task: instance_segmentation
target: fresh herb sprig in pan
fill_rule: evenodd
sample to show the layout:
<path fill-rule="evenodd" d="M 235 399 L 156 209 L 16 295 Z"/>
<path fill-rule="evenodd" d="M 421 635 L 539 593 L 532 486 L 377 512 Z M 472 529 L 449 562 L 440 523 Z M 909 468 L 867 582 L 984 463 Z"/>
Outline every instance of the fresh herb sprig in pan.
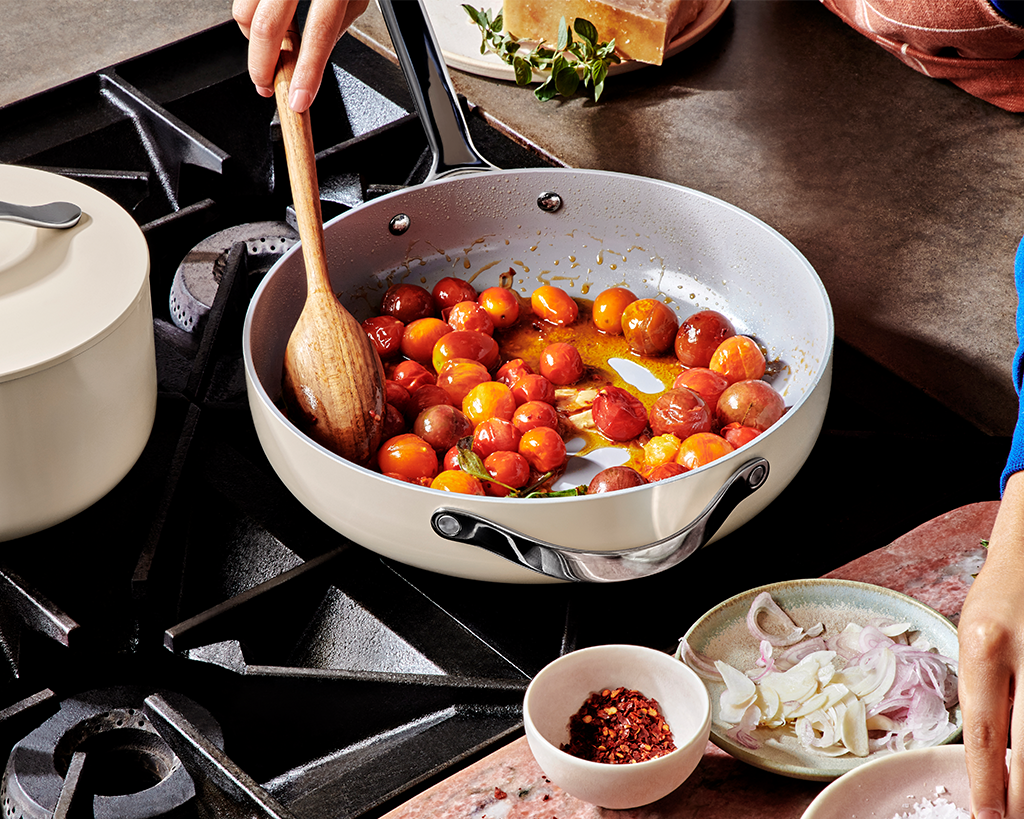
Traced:
<path fill-rule="evenodd" d="M 539 100 L 546 101 L 558 96 L 571 97 L 576 93 L 581 82 L 586 89 L 592 87 L 595 101 L 600 100 L 610 65 L 622 61 L 615 53 L 615 39 L 600 44 L 596 27 L 585 18 L 575 18 L 571 31 L 565 18 L 560 19 L 558 41 L 553 49 L 541 41 L 531 49 L 524 48 L 518 38 L 503 30 L 503 15 L 500 10 L 495 16 L 490 10 L 463 4 L 463 8 L 482 32 L 481 55 L 491 51 L 512 68 L 518 85 L 528 85 L 532 82 L 534 70 L 550 72 L 534 93 Z M 573 37 L 574 30 L 578 39 Z"/>
<path fill-rule="evenodd" d="M 587 487 L 583 485 L 564 490 L 548 491 L 539 490 L 554 474 L 550 472 L 543 475 L 532 485 L 519 489 L 514 488 L 494 479 L 487 470 L 482 459 L 472 448 L 472 436 L 468 436 L 459 440 L 457 446 L 458 462 L 460 469 L 482 481 L 489 481 L 503 487 L 509 492 L 508 497 L 521 498 L 544 498 L 577 496 L 586 494 Z"/>

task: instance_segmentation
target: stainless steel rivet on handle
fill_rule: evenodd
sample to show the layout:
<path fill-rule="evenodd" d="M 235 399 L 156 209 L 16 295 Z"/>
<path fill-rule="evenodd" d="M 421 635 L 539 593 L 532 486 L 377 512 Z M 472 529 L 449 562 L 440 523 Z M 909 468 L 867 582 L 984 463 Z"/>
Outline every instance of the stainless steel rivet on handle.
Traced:
<path fill-rule="evenodd" d="M 411 225 L 411 218 L 406 214 L 400 213 L 391 218 L 389 225 L 389 229 L 392 234 L 397 236 L 402 234 L 408 230 Z"/>
<path fill-rule="evenodd" d="M 540 209 L 549 213 L 553 213 L 560 209 L 563 203 L 560 195 L 552 191 L 545 191 L 538 195 L 537 200 L 537 204 Z"/>
<path fill-rule="evenodd" d="M 438 529 L 445 535 L 449 537 L 453 537 L 459 534 L 462 528 L 461 523 L 455 518 L 449 515 L 441 514 L 435 519 L 435 523 Z"/>

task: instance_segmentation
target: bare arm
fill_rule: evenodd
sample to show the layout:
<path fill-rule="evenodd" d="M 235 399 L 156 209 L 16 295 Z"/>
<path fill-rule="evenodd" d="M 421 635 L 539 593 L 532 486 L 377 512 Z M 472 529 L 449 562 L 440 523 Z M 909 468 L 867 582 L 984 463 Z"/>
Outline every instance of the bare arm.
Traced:
<path fill-rule="evenodd" d="M 1024 708 L 1013 708 L 1016 692 L 1024 687 L 1024 472 L 1017 472 L 1008 480 L 991 536 L 985 564 L 968 593 L 959 624 L 959 694 L 964 717 L 964 737 L 971 788 L 972 811 L 976 819 L 1024 819 L 1024 760 L 1021 755 L 1024 744 Z M 1008 736 L 1012 738 L 1017 758 L 1006 781 L 1005 760 Z"/>
<path fill-rule="evenodd" d="M 290 107 L 299 113 L 309 108 L 318 90 L 331 52 L 340 37 L 357 17 L 367 8 L 369 0 L 312 0 L 302 35 L 302 42 L 291 86 Z M 272 96 L 274 75 L 283 37 L 294 16 L 298 0 L 234 0 L 232 12 L 234 18 L 249 41 L 248 65 L 250 76 L 258 92 L 265 97 Z"/>

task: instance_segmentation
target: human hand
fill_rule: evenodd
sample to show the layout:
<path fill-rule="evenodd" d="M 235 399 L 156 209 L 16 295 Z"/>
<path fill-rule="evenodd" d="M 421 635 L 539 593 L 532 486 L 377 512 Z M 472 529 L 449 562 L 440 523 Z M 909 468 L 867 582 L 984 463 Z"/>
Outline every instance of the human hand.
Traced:
<path fill-rule="evenodd" d="M 977 819 L 1024 819 L 1024 767 L 1021 756 L 1024 745 L 1024 708 L 1013 708 L 1016 691 L 1024 689 L 1024 473 L 1017 473 L 1008 480 L 990 540 L 985 564 L 968 593 L 959 623 L 959 696 L 964 719 L 963 737 L 971 789 L 972 815 Z M 1016 751 L 1007 780 L 1006 753 L 1008 736 Z"/>
<path fill-rule="evenodd" d="M 289 106 L 295 111 L 300 113 L 308 109 L 318 91 L 330 54 L 340 37 L 357 17 L 367 8 L 370 0 L 312 0 L 302 35 L 300 49 L 290 87 Z M 249 39 L 248 62 L 249 74 L 259 94 L 265 97 L 273 96 L 274 77 L 284 35 L 293 19 L 298 0 L 233 0 L 232 14 L 243 33 Z"/>

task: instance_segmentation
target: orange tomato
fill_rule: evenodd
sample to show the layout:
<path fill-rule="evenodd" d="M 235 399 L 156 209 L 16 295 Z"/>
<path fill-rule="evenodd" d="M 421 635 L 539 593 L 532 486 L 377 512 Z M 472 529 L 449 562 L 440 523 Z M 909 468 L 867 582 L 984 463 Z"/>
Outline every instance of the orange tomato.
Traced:
<path fill-rule="evenodd" d="M 610 335 L 622 335 L 622 314 L 627 305 L 637 300 L 637 296 L 627 289 L 622 287 L 613 287 L 605 290 L 595 298 L 592 309 L 592 319 L 595 326 L 598 330 Z"/>
<path fill-rule="evenodd" d="M 461 470 L 443 470 L 430 482 L 430 488 L 455 493 L 475 495 L 485 495 L 483 484 L 478 478 Z"/>
<path fill-rule="evenodd" d="M 462 404 L 463 412 L 475 426 L 485 420 L 491 418 L 499 418 L 506 421 L 510 421 L 516 409 L 516 404 L 510 388 L 499 382 L 492 381 L 479 384 L 471 389 L 464 398 Z"/>
<path fill-rule="evenodd" d="M 517 452 L 507 451 L 497 451 L 484 458 L 484 465 L 491 477 L 504 486 L 488 481 L 484 483 L 487 494 L 502 497 L 508 496 L 509 492 L 506 486 L 518 489 L 527 485 L 530 477 L 530 466 L 526 459 Z"/>
<path fill-rule="evenodd" d="M 574 383 L 581 378 L 585 370 L 585 365 L 579 352 L 573 345 L 562 342 L 556 342 L 549 345 L 542 351 L 539 364 L 540 373 L 556 386 L 566 386 Z"/>
<path fill-rule="evenodd" d="M 710 432 L 700 432 L 689 436 L 682 442 L 676 460 L 688 470 L 695 469 L 732 452 L 734 448 L 725 438 Z"/>
<path fill-rule="evenodd" d="M 678 319 L 674 311 L 663 302 L 651 297 L 634 301 L 626 305 L 621 316 L 622 333 L 633 352 L 642 355 L 659 355 L 671 347 L 678 331 Z"/>
<path fill-rule="evenodd" d="M 532 429 L 524 433 L 519 443 L 519 452 L 537 472 L 544 473 L 555 470 L 562 466 L 566 459 L 566 447 L 564 441 L 556 430 L 549 427 L 540 426 Z"/>
<path fill-rule="evenodd" d="M 452 358 L 445 362 L 437 373 L 436 384 L 447 392 L 455 406 L 461 406 L 463 400 L 470 390 L 477 385 L 491 380 L 490 374 L 485 366 L 476 360 L 461 358 Z"/>
<path fill-rule="evenodd" d="M 490 287 L 481 292 L 477 300 L 491 318 L 496 329 L 506 329 L 516 323 L 520 314 L 520 304 L 518 296 L 510 290 L 502 287 Z"/>
<path fill-rule="evenodd" d="M 486 333 L 470 330 L 452 330 L 449 326 L 449 332 L 438 337 L 432 351 L 431 358 L 435 372 L 439 372 L 448 360 L 456 358 L 472 359 L 480 362 L 489 370 L 496 366 L 501 355 L 497 341 Z"/>
<path fill-rule="evenodd" d="M 421 478 L 431 478 L 438 473 L 438 459 L 433 447 L 417 435 L 410 433 L 404 433 L 387 440 L 377 452 L 378 465 L 382 473 L 393 473 L 409 480 L 415 481 Z"/>
<path fill-rule="evenodd" d="M 574 299 L 564 290 L 552 285 L 542 285 L 534 290 L 531 296 L 531 307 L 535 315 L 545 321 L 558 326 L 566 326 L 571 324 L 577 319 L 579 308 Z"/>
<path fill-rule="evenodd" d="M 541 426 L 550 427 L 557 430 L 559 423 L 558 413 L 551 404 L 543 401 L 536 400 L 525 402 L 519 405 L 514 414 L 512 420 L 513 425 L 522 433 Z"/>
<path fill-rule="evenodd" d="M 428 317 L 415 320 L 407 325 L 401 340 L 401 352 L 408 358 L 425 365 L 430 364 L 437 341 L 444 336 L 453 332 L 452 328 L 445 322 L 438 318 Z"/>
<path fill-rule="evenodd" d="M 446 322 L 455 330 L 471 330 L 481 332 L 487 335 L 493 335 L 494 329 L 494 324 L 489 314 L 475 301 L 464 301 L 456 304 L 447 311 Z"/>
<path fill-rule="evenodd" d="M 766 371 L 766 359 L 757 344 L 748 336 L 736 335 L 724 340 L 715 350 L 708 365 L 710 369 L 723 375 L 730 385 L 743 380 L 760 380 Z"/>

